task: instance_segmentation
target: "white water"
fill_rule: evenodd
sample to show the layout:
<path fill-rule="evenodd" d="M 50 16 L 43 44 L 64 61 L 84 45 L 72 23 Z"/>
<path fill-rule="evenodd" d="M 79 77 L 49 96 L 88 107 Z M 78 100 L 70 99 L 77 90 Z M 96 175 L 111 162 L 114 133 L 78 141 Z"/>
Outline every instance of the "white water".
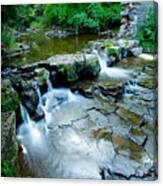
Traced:
<path fill-rule="evenodd" d="M 79 125 L 73 125 L 72 121 L 88 117 L 88 113 L 84 111 L 86 105 L 92 107 L 91 102 L 82 97 L 71 92 L 71 90 L 66 88 L 53 88 L 48 75 L 47 77 L 48 91 L 43 95 L 41 95 L 39 87 L 36 85 L 36 90 L 39 98 L 39 102 L 38 106 L 41 108 L 45 115 L 43 119 L 37 122 L 33 121 L 30 117 L 25 107 L 21 106 L 21 111 L 23 122 L 18 131 L 17 138 L 21 145 L 23 150 L 24 156 L 35 177 L 60 178 L 82 178 L 101 179 L 100 171 L 105 168 L 111 170 L 115 154 L 114 148 L 111 142 L 104 140 L 91 139 L 91 131 L 99 128 L 99 123 L 92 123 L 90 118 L 84 122 L 79 121 Z M 102 68 L 111 70 L 113 68 L 107 68 L 103 62 L 104 67 Z M 122 73 L 122 68 L 119 73 Z M 114 73 L 112 71 L 112 78 Z M 86 129 L 83 133 L 83 129 Z"/>
<path fill-rule="evenodd" d="M 48 88 L 48 92 L 52 91 L 53 89 L 50 79 L 50 75 L 49 71 L 45 71 L 47 72 L 47 82 Z"/>
<path fill-rule="evenodd" d="M 25 159 L 36 177 L 42 177 L 73 178 L 88 178 L 101 179 L 100 171 L 100 167 L 109 164 L 108 159 L 110 156 L 111 160 L 114 156 L 113 145 L 109 142 L 103 141 L 101 140 L 97 145 L 97 142 L 92 140 L 75 129 L 67 124 L 71 124 L 71 118 L 73 119 L 78 117 L 79 110 L 85 107 L 83 100 L 84 98 L 78 95 L 72 93 L 70 89 L 63 88 L 51 89 L 52 86 L 48 82 L 48 92 L 41 96 L 40 92 L 39 87 L 36 86 L 36 90 L 38 94 L 39 98 L 39 104 L 38 104 L 44 113 L 45 117 L 41 120 L 37 122 L 33 121 L 30 117 L 25 107 L 21 105 L 21 111 L 23 122 L 18 131 L 17 138 L 22 147 Z M 59 124 L 63 125 L 63 128 L 59 125 Z M 64 129 L 64 125 L 68 126 Z M 106 148 L 106 152 L 102 150 Z M 87 128 L 87 122 L 86 125 Z"/>
<path fill-rule="evenodd" d="M 109 61 L 109 59 L 106 55 L 102 56 L 99 55 L 97 51 L 97 50 L 92 51 L 97 55 L 98 59 L 100 64 L 101 70 L 100 74 L 104 76 L 106 75 L 106 76 L 116 79 L 123 78 L 125 79 L 130 77 L 131 73 L 131 71 L 122 69 L 123 68 L 113 67 L 107 67 L 107 61 Z"/>
<path fill-rule="evenodd" d="M 153 61 L 154 59 L 154 55 L 147 54 L 143 53 L 144 54 L 140 54 L 139 57 L 140 58 L 144 59 L 145 60 Z"/>

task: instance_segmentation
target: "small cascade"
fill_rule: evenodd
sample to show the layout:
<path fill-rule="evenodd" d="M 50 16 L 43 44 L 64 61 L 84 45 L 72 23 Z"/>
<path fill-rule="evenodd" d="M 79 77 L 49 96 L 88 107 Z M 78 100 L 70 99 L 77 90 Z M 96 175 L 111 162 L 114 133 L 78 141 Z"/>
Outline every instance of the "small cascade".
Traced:
<path fill-rule="evenodd" d="M 29 114 L 26 109 L 23 105 L 20 105 L 21 114 L 22 118 L 24 124 L 26 125 L 32 122 L 31 121 Z"/>
<path fill-rule="evenodd" d="M 72 93 L 71 90 L 68 90 L 68 100 L 69 102 L 74 101 L 77 99 L 77 96 Z"/>
<path fill-rule="evenodd" d="M 124 92 L 126 96 L 130 96 L 134 94 L 135 95 L 139 95 L 145 92 L 146 91 L 145 88 L 142 87 L 138 85 L 136 81 L 132 80 L 130 80 L 126 82 L 124 88 Z"/>
<path fill-rule="evenodd" d="M 47 82 L 48 88 L 48 92 L 53 90 L 53 88 L 52 84 L 50 80 L 50 73 L 47 69 L 46 73 L 47 71 Z"/>
<path fill-rule="evenodd" d="M 102 57 L 98 54 L 98 51 L 94 49 L 93 51 L 96 55 L 99 61 L 102 72 L 103 71 L 107 68 L 107 61 L 109 60 L 106 55 Z"/>
<path fill-rule="evenodd" d="M 27 134 L 29 139 L 30 138 L 36 143 L 40 143 L 41 139 L 41 134 L 38 128 L 37 127 L 36 122 L 35 122 L 30 118 L 29 114 L 26 109 L 23 105 L 20 106 L 21 110 L 21 113 L 23 122 L 19 129 L 18 128 L 18 133 L 17 138 L 21 143 L 23 145 L 22 148 L 23 148 L 25 153 L 27 153 L 27 150 L 25 150 L 24 140 L 26 137 Z"/>
<path fill-rule="evenodd" d="M 117 67 L 107 67 L 107 63 L 109 60 L 109 58 L 105 55 L 101 56 L 98 52 L 97 50 L 94 50 L 92 51 L 96 54 L 100 64 L 101 70 L 101 75 L 107 75 L 108 77 L 117 79 L 122 78 L 126 79 L 130 76 L 131 72 L 132 71 L 122 69 Z"/>

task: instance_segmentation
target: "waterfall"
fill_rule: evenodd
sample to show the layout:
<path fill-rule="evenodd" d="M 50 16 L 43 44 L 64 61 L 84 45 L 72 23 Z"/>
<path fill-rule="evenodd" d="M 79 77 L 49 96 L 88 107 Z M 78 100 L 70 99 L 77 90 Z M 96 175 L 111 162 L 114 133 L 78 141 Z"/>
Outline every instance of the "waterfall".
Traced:
<path fill-rule="evenodd" d="M 41 134 L 38 128 L 37 127 L 36 122 L 31 119 L 29 114 L 26 109 L 23 105 L 20 105 L 22 118 L 23 122 L 18 130 L 18 133 L 17 138 L 21 143 L 24 153 L 27 153 L 26 146 L 25 144 L 24 146 L 24 140 L 26 137 L 27 136 L 33 140 L 33 142 L 38 143 L 40 143 L 41 139 Z"/>
<path fill-rule="evenodd" d="M 97 50 L 93 50 L 93 51 L 96 55 L 99 61 L 99 63 L 101 68 L 101 72 L 99 73 L 102 75 L 107 75 L 109 77 L 117 79 L 119 78 L 123 78 L 125 79 L 129 77 L 131 73 L 131 71 L 122 69 L 123 68 L 113 67 L 107 67 L 107 63 L 109 60 L 109 58 L 105 55 L 100 55 Z"/>
<path fill-rule="evenodd" d="M 138 85 L 136 81 L 132 80 L 130 80 L 126 82 L 125 85 L 124 90 L 124 94 L 125 96 L 140 95 L 144 94 L 147 90 L 147 89 L 142 87 Z"/>
<path fill-rule="evenodd" d="M 42 99 L 40 89 L 38 85 L 35 87 L 39 100 L 39 106 L 43 105 L 42 104 Z"/>
<path fill-rule="evenodd" d="M 20 107 L 22 119 L 24 124 L 32 123 L 31 122 L 31 120 L 29 114 L 24 106 L 21 104 Z"/>
<path fill-rule="evenodd" d="M 103 57 L 103 58 L 99 55 L 98 51 L 94 49 L 93 51 L 96 55 L 99 61 L 101 69 L 103 72 L 107 67 L 107 62 L 108 58 L 104 57 L 106 58 Z"/>
<path fill-rule="evenodd" d="M 52 84 L 50 80 L 50 73 L 47 69 L 46 74 L 47 72 L 47 82 L 48 88 L 48 92 L 53 90 Z"/>

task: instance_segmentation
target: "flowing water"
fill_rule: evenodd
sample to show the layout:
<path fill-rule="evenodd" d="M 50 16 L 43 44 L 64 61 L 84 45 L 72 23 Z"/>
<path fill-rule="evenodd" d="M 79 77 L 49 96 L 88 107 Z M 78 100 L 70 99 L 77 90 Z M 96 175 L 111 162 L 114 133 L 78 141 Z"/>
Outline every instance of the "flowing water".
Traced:
<path fill-rule="evenodd" d="M 98 54 L 98 51 L 94 50 L 94 52 L 97 56 L 100 64 L 101 70 L 100 74 L 103 76 L 107 76 L 113 78 L 118 78 L 116 79 L 123 78 L 127 78 L 125 79 L 129 78 L 132 72 L 133 71 L 123 69 L 118 67 L 109 67 L 107 66 L 107 62 L 110 60 L 108 56 L 105 54 L 106 55 L 102 55 Z"/>
<path fill-rule="evenodd" d="M 148 79 L 148 75 L 144 76 L 144 74 L 139 75 L 140 70 L 136 63 L 147 64 L 150 62 L 138 60 L 136 62 L 132 59 L 117 67 L 107 67 L 107 59 L 102 57 L 97 53 L 101 69 L 100 77 L 96 80 L 91 82 L 79 82 L 79 86 L 87 90 L 95 84 L 103 86 L 112 90 L 119 90 L 119 84 L 124 84 L 123 97 L 119 99 L 105 94 L 101 95 L 101 93 L 90 99 L 81 95 L 77 92 L 72 92 L 70 88 L 53 88 L 49 76 L 49 72 L 47 72 L 47 80 L 48 90 L 45 94 L 41 95 L 39 88 L 36 84 L 36 89 L 39 99 L 38 109 L 44 113 L 44 118 L 36 122 L 31 119 L 25 107 L 21 106 L 21 111 L 23 122 L 18 131 L 17 138 L 22 147 L 25 160 L 29 167 L 32 173 L 30 173 L 36 177 L 70 178 L 111 179 L 125 178 L 128 179 L 133 177 L 143 179 L 153 165 L 152 155 L 154 151 L 150 154 L 144 143 L 146 138 L 147 132 L 144 133 L 139 126 L 143 123 L 141 122 L 144 116 L 147 122 L 154 122 L 153 116 L 149 114 L 154 112 L 150 105 L 155 98 L 154 90 L 137 84 L 140 77 Z M 131 135 L 131 129 L 137 131 L 137 134 Z M 148 138 L 152 137 L 150 132 Z M 134 73 L 137 75 L 134 80 Z M 135 64 L 138 68 L 133 67 Z M 149 98 L 149 101 L 144 100 Z M 148 106 L 148 111 L 145 110 Z"/>

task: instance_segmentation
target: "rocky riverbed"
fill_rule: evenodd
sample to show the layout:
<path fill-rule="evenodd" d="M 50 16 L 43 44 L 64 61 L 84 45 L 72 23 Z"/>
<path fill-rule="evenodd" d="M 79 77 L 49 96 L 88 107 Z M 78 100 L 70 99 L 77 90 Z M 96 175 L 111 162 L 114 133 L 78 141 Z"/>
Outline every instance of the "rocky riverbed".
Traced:
<path fill-rule="evenodd" d="M 17 138 L 20 148 L 18 158 L 20 174 L 24 176 L 66 178 L 115 179 L 144 180 L 154 180 L 157 176 L 157 76 L 156 60 L 147 60 L 132 57 L 121 60 L 118 64 L 113 67 L 103 67 L 99 60 L 103 60 L 107 64 L 107 59 L 98 56 L 94 53 L 89 54 L 75 53 L 77 54 L 59 55 L 52 57 L 45 61 L 7 71 L 3 75 L 2 88 L 4 88 L 4 92 L 18 96 L 25 107 L 21 107 L 22 119 L 17 118 Z M 16 142 L 12 142 L 16 148 Z M 17 103 L 12 103 L 15 107 Z M 16 133 L 13 131 L 13 137 Z M 16 99 L 10 100 L 11 102 Z"/>

